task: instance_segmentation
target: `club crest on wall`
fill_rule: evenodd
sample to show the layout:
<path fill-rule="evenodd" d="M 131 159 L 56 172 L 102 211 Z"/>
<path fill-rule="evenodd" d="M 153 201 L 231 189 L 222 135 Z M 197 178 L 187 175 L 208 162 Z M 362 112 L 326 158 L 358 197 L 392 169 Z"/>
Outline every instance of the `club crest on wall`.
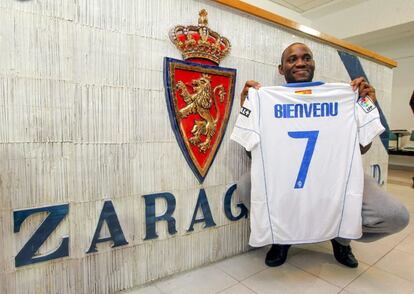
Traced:
<path fill-rule="evenodd" d="M 169 36 L 174 45 L 181 51 L 184 61 L 165 57 L 164 62 L 164 83 L 169 114 L 172 127 L 181 150 L 187 162 L 201 184 L 204 180 L 219 148 L 227 126 L 233 100 L 236 74 L 236 69 L 218 67 L 219 62 L 230 52 L 230 41 L 208 28 L 207 10 L 202 9 L 199 14 L 198 26 L 192 25 L 186 26 L 178 25 L 171 30 Z"/>

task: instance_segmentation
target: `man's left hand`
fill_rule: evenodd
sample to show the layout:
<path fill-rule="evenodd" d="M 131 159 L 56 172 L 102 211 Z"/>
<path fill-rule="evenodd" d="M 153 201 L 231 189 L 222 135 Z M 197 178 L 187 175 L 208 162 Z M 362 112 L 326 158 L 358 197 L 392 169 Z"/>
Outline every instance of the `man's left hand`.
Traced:
<path fill-rule="evenodd" d="M 361 97 L 369 96 L 371 100 L 375 103 L 377 101 L 376 96 L 375 89 L 366 81 L 364 77 L 360 77 L 355 79 L 350 83 L 354 91 L 358 89 L 359 95 Z"/>

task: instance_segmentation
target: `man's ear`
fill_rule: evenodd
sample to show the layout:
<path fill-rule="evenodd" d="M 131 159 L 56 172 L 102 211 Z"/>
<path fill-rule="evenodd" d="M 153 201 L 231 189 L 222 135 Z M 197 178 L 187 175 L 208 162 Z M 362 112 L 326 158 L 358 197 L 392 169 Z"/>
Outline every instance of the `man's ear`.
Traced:
<path fill-rule="evenodd" d="M 284 74 L 283 70 L 282 65 L 278 65 L 278 68 L 279 74 L 284 75 Z"/>

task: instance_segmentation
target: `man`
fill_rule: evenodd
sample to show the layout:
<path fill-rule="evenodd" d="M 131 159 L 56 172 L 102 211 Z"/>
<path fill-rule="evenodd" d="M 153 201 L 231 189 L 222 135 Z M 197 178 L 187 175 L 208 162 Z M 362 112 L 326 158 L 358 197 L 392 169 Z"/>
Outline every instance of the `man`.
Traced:
<path fill-rule="evenodd" d="M 406 208 L 397 200 L 377 186 L 375 182 L 372 178 L 365 176 L 364 180 L 363 203 L 362 209 L 363 237 L 358 241 L 371 242 L 401 230 L 408 224 L 409 214 Z M 284 50 L 281 59 L 281 63 L 278 67 L 279 73 L 284 76 L 287 83 L 307 82 L 311 82 L 314 76 L 315 64 L 312 51 L 304 44 L 300 43 L 293 43 Z M 358 262 L 352 252 L 349 239 L 337 238 L 331 241 L 335 258 L 339 263 L 352 268 L 358 267 Z M 282 265 L 286 260 L 290 245 L 273 244 L 266 256 L 265 263 L 269 266 L 273 267 Z M 372 101 L 376 101 L 375 89 L 361 76 L 350 83 L 354 90 L 358 89 L 360 97 L 369 96 Z M 250 172 L 241 178 L 239 182 L 239 192 L 242 198 L 248 198 L 250 194 Z M 250 87 L 257 89 L 261 87 L 260 83 L 253 81 L 247 81 L 241 95 L 241 104 L 242 106 Z M 372 145 L 370 144 L 365 147 L 360 146 L 361 154 L 366 153 Z"/>

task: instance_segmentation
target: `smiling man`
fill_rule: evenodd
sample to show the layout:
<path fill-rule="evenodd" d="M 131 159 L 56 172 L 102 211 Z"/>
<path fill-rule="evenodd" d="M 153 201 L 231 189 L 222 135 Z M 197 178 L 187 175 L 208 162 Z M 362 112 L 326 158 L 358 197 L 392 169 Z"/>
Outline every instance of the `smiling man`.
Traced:
<path fill-rule="evenodd" d="M 379 187 L 373 179 L 368 176 L 364 176 L 363 198 L 362 209 L 362 237 L 358 241 L 371 242 L 401 230 L 408 224 L 409 214 L 407 210 L 401 203 Z M 285 79 L 288 84 L 303 82 L 312 82 L 315 69 L 315 62 L 313 58 L 313 54 L 309 47 L 302 43 L 293 43 L 284 50 L 281 57 L 281 63 L 278 67 L 279 72 Z M 336 238 L 331 240 L 335 258 L 340 263 L 348 267 L 358 267 L 358 262 L 352 252 L 350 245 L 350 239 Z M 281 266 L 286 260 L 288 252 L 291 245 L 287 244 L 273 244 L 266 256 L 265 263 L 269 266 Z M 376 97 L 375 90 L 364 78 L 360 77 L 350 82 L 353 90 L 358 90 L 360 99 L 367 99 L 376 102 Z M 246 204 L 250 204 L 251 177 L 249 173 L 242 176 L 238 184 L 239 193 Z M 261 85 L 258 81 L 247 81 L 241 94 L 241 105 L 243 106 L 245 100 L 248 93 L 249 88 L 259 89 Z M 275 108 L 275 117 L 286 117 L 286 112 L 283 107 Z M 368 144 L 364 147 L 360 146 L 361 155 L 366 153 L 372 144 Z M 289 112 L 294 114 L 296 110 L 292 106 Z M 297 113 L 301 113 L 299 107 Z M 302 216 L 298 215 L 296 217 L 300 218 Z M 368 95 L 370 99 L 366 98 Z"/>
<path fill-rule="evenodd" d="M 300 43 L 294 43 L 285 49 L 282 55 L 281 59 L 281 63 L 278 67 L 280 74 L 284 76 L 286 81 L 289 83 L 296 82 L 308 82 L 313 80 L 313 77 L 315 68 L 315 64 L 311 50 L 305 45 Z"/>

